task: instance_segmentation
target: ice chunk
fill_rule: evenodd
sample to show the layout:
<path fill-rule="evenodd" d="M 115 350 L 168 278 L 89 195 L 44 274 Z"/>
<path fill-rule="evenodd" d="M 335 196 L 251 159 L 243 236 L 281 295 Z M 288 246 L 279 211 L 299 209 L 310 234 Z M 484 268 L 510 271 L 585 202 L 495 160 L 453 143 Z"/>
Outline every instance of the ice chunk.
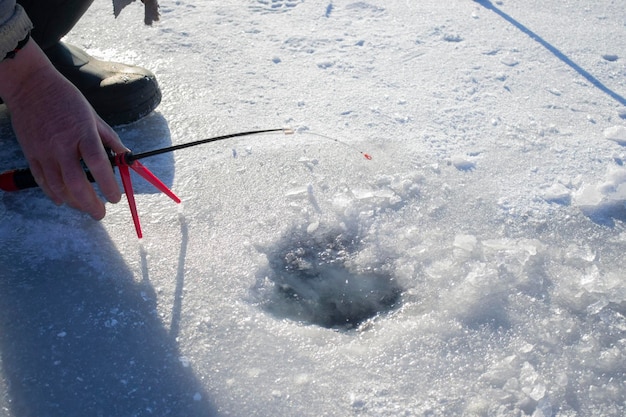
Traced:
<path fill-rule="evenodd" d="M 550 417 L 553 415 L 551 401 L 547 398 L 543 398 L 538 401 L 537 407 L 535 411 L 532 415 L 534 417 Z"/>
<path fill-rule="evenodd" d="M 608 215 L 621 216 L 624 209 L 624 202 L 626 202 L 626 169 L 622 167 L 611 167 L 608 171 L 604 182 L 597 184 L 588 184 L 583 187 L 573 195 L 573 204 L 578 207 L 586 214 L 590 216 L 597 216 Z"/>
<path fill-rule="evenodd" d="M 463 155 L 456 155 L 451 158 L 451 162 L 453 166 L 459 170 L 464 171 L 469 171 L 475 169 L 476 163 L 467 156 Z"/>
<path fill-rule="evenodd" d="M 511 355 L 491 365 L 487 371 L 480 378 L 494 386 L 502 387 L 513 377 L 514 373 L 514 366 L 516 358 L 516 355 Z"/>
<path fill-rule="evenodd" d="M 527 392 L 528 396 L 534 400 L 537 401 L 541 400 L 545 395 L 546 391 L 546 386 L 540 383 L 535 385 L 534 385 L 530 391 L 531 392 Z"/>
<path fill-rule="evenodd" d="M 183 367 L 189 367 L 190 363 L 190 359 L 184 356 L 180 356 L 179 359 L 179 361 Z"/>
<path fill-rule="evenodd" d="M 609 304 L 608 300 L 602 297 L 600 300 L 588 306 L 587 309 L 588 313 L 592 315 L 598 314 L 603 309 Z"/>
<path fill-rule="evenodd" d="M 350 393 L 349 395 L 349 399 L 351 406 L 355 409 L 360 409 L 364 408 L 367 403 L 367 401 L 359 395 L 354 393 Z"/>
<path fill-rule="evenodd" d="M 580 246 L 573 243 L 566 248 L 565 253 L 566 258 L 571 259 L 575 259 L 582 260 L 586 262 L 592 262 L 596 259 L 597 255 L 593 249 L 586 245 Z"/>
<path fill-rule="evenodd" d="M 544 397 L 546 392 L 546 386 L 539 381 L 539 375 L 533 366 L 528 362 L 524 362 L 520 374 L 520 383 L 522 387 L 522 391 L 532 399 L 536 401 L 540 400 Z"/>
<path fill-rule="evenodd" d="M 354 196 L 357 200 L 366 200 L 374 198 L 376 196 L 374 192 L 370 190 L 366 189 L 356 189 L 356 188 L 352 190 L 352 192 Z"/>
<path fill-rule="evenodd" d="M 478 243 L 476 236 L 470 235 L 457 235 L 454 240 L 454 247 L 465 250 L 471 253 L 475 249 Z"/>
<path fill-rule="evenodd" d="M 598 301 L 588 306 L 588 311 L 592 314 L 599 313 L 609 302 L 618 303 L 622 303 L 626 301 L 626 286 L 620 274 L 614 272 L 606 274 L 602 274 L 594 264 L 581 280 L 581 286 L 590 293 L 602 296 Z"/>
<path fill-rule="evenodd" d="M 314 233 L 319 227 L 320 224 L 319 221 L 317 221 L 310 223 L 307 227 L 307 233 L 310 234 Z"/>
<path fill-rule="evenodd" d="M 569 189 L 562 184 L 558 183 L 551 186 L 545 190 L 542 194 L 543 199 L 548 202 L 566 205 L 570 204 L 571 197 L 571 193 Z"/>
<path fill-rule="evenodd" d="M 604 135 L 606 139 L 614 141 L 623 146 L 626 146 L 626 126 L 614 126 L 604 130 Z"/>
<path fill-rule="evenodd" d="M 306 197 L 308 192 L 308 187 L 306 186 L 302 186 L 300 187 L 296 187 L 285 191 L 284 195 L 288 198 L 295 198 Z"/>

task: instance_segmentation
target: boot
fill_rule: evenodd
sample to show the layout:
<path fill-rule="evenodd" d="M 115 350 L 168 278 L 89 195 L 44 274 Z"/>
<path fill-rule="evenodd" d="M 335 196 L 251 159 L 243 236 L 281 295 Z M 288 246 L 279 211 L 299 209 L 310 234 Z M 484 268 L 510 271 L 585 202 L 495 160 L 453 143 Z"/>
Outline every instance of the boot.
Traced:
<path fill-rule="evenodd" d="M 147 115 L 157 107 L 161 99 L 161 93 L 154 74 L 143 68 L 112 62 L 102 61 L 92 57 L 77 47 L 62 42 L 58 42 L 44 51 L 58 71 L 79 89 L 95 110 L 108 124 L 112 126 L 130 123 Z"/>
<path fill-rule="evenodd" d="M 31 36 L 44 51 L 57 69 L 80 90 L 101 117 L 111 125 L 130 123 L 148 114 L 160 104 L 161 94 L 154 74 L 142 68 L 97 60 L 76 47 L 62 43 L 60 39 L 67 34 L 95 0 L 16 0 L 23 6 L 34 25 Z"/>

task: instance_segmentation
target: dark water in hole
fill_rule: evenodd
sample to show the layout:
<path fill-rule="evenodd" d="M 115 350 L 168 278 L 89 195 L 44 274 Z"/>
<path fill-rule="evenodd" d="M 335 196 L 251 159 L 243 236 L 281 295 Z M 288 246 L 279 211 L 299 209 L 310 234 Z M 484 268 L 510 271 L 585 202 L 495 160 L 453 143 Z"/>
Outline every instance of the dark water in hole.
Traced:
<path fill-rule="evenodd" d="M 263 249 L 269 260 L 269 266 L 258 274 L 258 284 L 255 291 L 264 309 L 279 318 L 285 318 L 326 328 L 345 329 L 355 328 L 364 321 L 399 307 L 403 289 L 398 285 L 393 276 L 382 264 L 363 267 L 355 265 L 354 259 L 361 248 L 359 236 L 343 231 L 333 231 L 322 234 L 310 235 L 296 229 L 273 247 Z"/>

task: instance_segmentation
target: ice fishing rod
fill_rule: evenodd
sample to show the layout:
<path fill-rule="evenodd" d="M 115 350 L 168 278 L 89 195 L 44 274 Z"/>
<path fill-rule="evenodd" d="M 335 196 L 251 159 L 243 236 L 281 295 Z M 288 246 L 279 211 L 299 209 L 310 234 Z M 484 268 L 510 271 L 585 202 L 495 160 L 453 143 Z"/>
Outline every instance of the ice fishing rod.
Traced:
<path fill-rule="evenodd" d="M 287 135 L 294 134 L 295 130 L 288 128 L 272 128 L 274 129 L 253 130 L 217 136 L 162 148 L 135 154 L 130 152 L 124 154 L 124 160 L 128 165 L 137 160 L 199 145 L 240 137 L 271 133 L 281 132 Z M 29 168 L 22 169 L 15 169 L 0 173 L 0 190 L 7 192 L 17 191 L 25 189 L 38 187 L 38 186 Z M 367 159 L 372 159 L 370 155 L 357 149 L 350 145 L 335 138 L 308 131 L 303 133 L 309 134 L 333 141 L 348 147 L 360 153 Z M 109 158 L 113 167 L 117 166 L 118 157 L 111 153 Z M 90 182 L 96 182 L 89 170 L 85 168 L 85 174 Z"/>
<path fill-rule="evenodd" d="M 150 151 L 135 154 L 131 152 L 124 153 L 124 161 L 130 165 L 133 161 L 198 145 L 239 137 L 268 133 L 282 132 L 286 134 L 294 134 L 293 130 L 289 128 L 276 128 L 270 129 L 247 131 L 218 136 L 166 147 Z M 0 190 L 11 192 L 31 188 L 38 187 L 38 186 L 29 168 L 15 169 L 0 173 Z M 119 159 L 114 154 L 110 154 L 109 158 L 113 167 L 117 166 Z M 85 173 L 90 182 L 96 182 L 89 170 L 85 168 Z"/>

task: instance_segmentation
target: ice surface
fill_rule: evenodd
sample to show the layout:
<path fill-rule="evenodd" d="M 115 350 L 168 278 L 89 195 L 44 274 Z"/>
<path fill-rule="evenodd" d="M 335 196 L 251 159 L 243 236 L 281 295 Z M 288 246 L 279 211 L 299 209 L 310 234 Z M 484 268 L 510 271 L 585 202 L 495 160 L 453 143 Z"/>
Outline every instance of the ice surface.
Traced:
<path fill-rule="evenodd" d="M 161 23 L 144 28 L 141 3 L 131 5 L 114 21 L 109 1 L 98 0 L 66 39 L 103 58 L 135 62 L 157 73 L 164 99 L 157 112 L 137 123 L 117 129 L 124 143 L 136 152 L 249 129 L 291 127 L 297 132 L 240 138 L 146 159 L 145 164 L 184 200 L 180 207 L 138 178 L 133 180 L 145 239 L 137 242 L 126 204 L 107 205 L 108 215 L 100 224 L 65 207 L 56 207 L 36 190 L 0 196 L 0 255 L 0 416 L 166 416 L 624 416 L 626 331 L 626 206 L 624 76 L 622 57 L 626 55 L 626 12 L 619 1 L 565 2 L 262 0 L 199 2 L 161 0 Z M 25 164 L 13 139 L 7 113 L 2 110 L 0 158 L 6 168 Z M 357 151 L 373 155 L 367 161 Z"/>

